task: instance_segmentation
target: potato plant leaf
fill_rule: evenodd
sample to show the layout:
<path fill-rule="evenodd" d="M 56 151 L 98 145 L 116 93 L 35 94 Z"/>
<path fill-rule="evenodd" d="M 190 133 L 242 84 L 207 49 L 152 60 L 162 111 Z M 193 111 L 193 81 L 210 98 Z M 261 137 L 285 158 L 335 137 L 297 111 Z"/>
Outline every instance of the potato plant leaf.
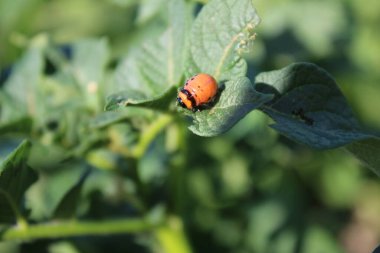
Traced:
<path fill-rule="evenodd" d="M 31 143 L 27 141 L 24 141 L 8 156 L 0 166 L 0 223 L 7 223 L 14 222 L 16 214 L 20 214 L 23 209 L 23 199 L 25 191 L 37 180 L 37 174 L 27 165 L 26 161 L 30 151 Z"/>
<path fill-rule="evenodd" d="M 193 4 L 186 3 L 182 0 L 171 0 L 168 4 L 169 21 L 166 31 L 157 39 L 148 43 L 144 43 L 140 48 L 130 50 L 133 51 L 120 63 L 115 72 L 114 79 L 114 84 L 110 87 L 111 91 L 106 104 L 106 110 L 111 110 L 133 104 L 154 108 L 158 105 L 162 108 L 167 109 L 168 103 L 161 100 L 170 94 L 172 103 L 174 100 L 174 87 L 178 85 L 182 77 L 184 70 L 184 62 L 186 57 L 187 39 L 189 32 L 191 20 L 191 14 Z"/>
<path fill-rule="evenodd" d="M 201 136 L 215 136 L 227 131 L 248 113 L 252 110 L 258 107 L 272 99 L 274 95 L 260 93 L 256 91 L 249 79 L 245 77 L 240 77 L 236 79 L 226 82 L 224 90 L 220 92 L 220 96 L 216 98 L 216 102 L 210 109 L 197 112 L 191 112 L 183 109 L 190 118 L 192 118 L 192 123 L 189 128 L 194 133 Z"/>
<path fill-rule="evenodd" d="M 328 73 L 314 64 L 306 63 L 296 63 L 282 69 L 259 74 L 256 78 L 256 85 L 259 91 L 268 92 L 276 95 L 273 101 L 259 108 L 277 122 L 271 126 L 284 135 L 296 141 L 310 146 L 314 148 L 333 148 L 347 144 L 352 142 L 369 138 L 375 135 L 362 129 L 353 114 L 346 100 L 333 79 Z"/>
<path fill-rule="evenodd" d="M 236 77 L 245 76 L 247 69 L 247 65 L 244 59 L 240 57 L 240 51 L 251 45 L 255 37 L 254 29 L 258 24 L 260 20 L 252 4 L 252 0 L 213 0 L 204 6 L 194 22 L 191 32 L 190 41 L 191 49 L 190 58 L 188 61 L 187 77 L 202 72 L 213 75 L 218 81 L 229 80 Z"/>
<path fill-rule="evenodd" d="M 75 216 L 81 195 L 82 187 L 90 172 L 90 170 L 86 170 L 82 175 L 76 184 L 73 185 L 66 193 L 60 201 L 58 205 L 57 205 L 53 214 L 53 217 L 57 219 L 67 219 L 72 218 Z"/>
<path fill-rule="evenodd" d="M 380 140 L 379 138 L 369 138 L 371 139 L 367 139 L 355 142 L 348 144 L 345 148 L 354 155 L 366 165 L 370 168 L 380 177 Z"/>
<path fill-rule="evenodd" d="M 26 116 L 26 117 L 19 118 L 10 122 L 6 122 L 5 124 L 0 124 L 0 134 L 3 135 L 9 133 L 28 133 L 31 131 L 32 127 L 32 118 Z"/>
<path fill-rule="evenodd" d="M 94 129 L 107 127 L 108 126 L 115 123 L 129 119 L 139 117 L 150 117 L 154 115 L 154 113 L 150 110 L 144 109 L 146 108 L 132 107 L 127 107 L 129 108 L 125 108 L 113 111 L 108 111 L 101 113 L 91 120 L 89 126 Z"/>
<path fill-rule="evenodd" d="M 32 44 L 23 55 L 20 61 L 15 64 L 11 75 L 4 85 L 4 87 L 0 94 L 1 112 L 0 119 L 2 125 L 6 122 L 11 122 L 27 115 L 34 115 L 36 114 L 38 98 L 38 86 L 44 65 L 43 61 L 42 50 L 40 46 Z"/>
<path fill-rule="evenodd" d="M 128 106 L 129 105 L 137 105 L 143 107 L 153 108 L 159 110 L 159 109 L 163 110 L 168 109 L 169 105 L 173 103 L 175 96 L 176 98 L 177 88 L 172 86 L 159 95 L 148 98 L 143 93 L 136 91 L 134 92 L 131 90 L 108 96 L 106 103 L 105 110 L 110 111 L 115 110 L 119 108 Z"/>
<path fill-rule="evenodd" d="M 88 86 L 92 84 L 98 85 L 102 81 L 105 67 L 108 62 L 109 58 L 109 50 L 108 43 L 106 39 L 85 39 L 77 42 L 73 44 L 72 48 L 73 52 L 73 58 L 71 63 L 76 80 L 78 84 L 82 86 L 84 91 L 91 91 L 91 87 Z"/>

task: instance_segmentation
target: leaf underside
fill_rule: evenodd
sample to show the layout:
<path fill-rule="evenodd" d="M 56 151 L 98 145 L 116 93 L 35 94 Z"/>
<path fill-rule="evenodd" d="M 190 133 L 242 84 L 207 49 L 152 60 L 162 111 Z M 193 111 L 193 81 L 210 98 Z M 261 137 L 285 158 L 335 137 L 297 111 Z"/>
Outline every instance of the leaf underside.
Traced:
<path fill-rule="evenodd" d="M 270 72 L 262 73 L 256 77 L 256 85 L 258 90 L 263 92 L 275 94 L 275 99 L 259 108 L 264 112 L 274 119 L 276 123 L 272 125 L 272 127 L 289 138 L 312 147 L 321 149 L 338 147 L 356 141 L 374 137 L 374 134 L 361 128 L 346 100 L 333 79 L 328 73 L 314 64 L 306 63 L 296 63 L 282 69 Z"/>

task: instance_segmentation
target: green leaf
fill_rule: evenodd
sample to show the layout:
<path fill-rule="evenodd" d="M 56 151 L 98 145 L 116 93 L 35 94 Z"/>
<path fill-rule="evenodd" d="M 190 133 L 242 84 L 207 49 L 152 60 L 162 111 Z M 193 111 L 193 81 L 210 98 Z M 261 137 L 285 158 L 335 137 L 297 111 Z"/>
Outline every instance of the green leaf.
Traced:
<path fill-rule="evenodd" d="M 184 61 L 186 57 L 186 50 L 189 25 L 191 21 L 192 4 L 187 4 L 182 0 L 172 0 L 168 2 L 169 18 L 169 25 L 166 31 L 157 39 L 149 43 L 145 43 L 126 57 L 116 69 L 114 77 L 114 83 L 111 87 L 113 95 L 109 96 L 106 109 L 111 110 L 130 104 L 141 105 L 154 108 L 161 103 L 160 99 L 170 94 L 171 101 L 174 101 L 174 87 L 178 85 L 182 77 L 184 70 Z M 159 107 L 167 109 L 167 102 Z M 153 102 L 157 99 L 157 103 Z"/>
<path fill-rule="evenodd" d="M 241 77 L 234 80 L 229 81 L 225 83 L 225 88 L 217 99 L 216 103 L 211 109 L 193 113 L 183 109 L 193 120 L 189 128 L 194 133 L 201 136 L 215 136 L 227 131 L 248 113 L 252 110 L 258 107 L 272 99 L 274 95 L 258 93 L 248 78 L 244 77 Z"/>
<path fill-rule="evenodd" d="M 90 170 L 87 170 L 80 178 L 76 184 L 72 186 L 72 188 L 68 190 L 59 203 L 56 207 L 54 212 L 53 217 L 57 219 L 67 219 L 72 218 L 75 216 L 81 195 L 82 188 L 84 183 L 90 172 Z"/>
<path fill-rule="evenodd" d="M 109 51 L 108 40 L 104 39 L 87 39 L 76 42 L 72 45 L 73 55 L 71 62 L 71 74 L 73 77 L 75 82 L 79 87 L 84 96 L 84 100 L 89 108 L 97 110 L 102 110 L 99 106 L 101 103 L 105 87 L 106 86 L 101 84 L 104 83 L 106 67 L 109 61 L 110 52 Z"/>
<path fill-rule="evenodd" d="M 93 128 L 101 128 L 106 127 L 110 125 L 130 118 L 134 118 L 142 116 L 153 116 L 153 112 L 151 110 L 147 110 L 142 108 L 134 107 L 129 107 L 121 110 L 113 111 L 107 111 L 100 114 L 90 121 L 90 127 Z"/>
<path fill-rule="evenodd" d="M 74 159 L 63 161 L 60 158 L 58 163 L 56 158 L 55 160 L 55 164 L 49 167 L 44 166 L 49 170 L 44 170 L 45 173 L 41 173 L 40 178 L 28 191 L 26 196 L 28 205 L 31 209 L 30 217 L 32 220 L 39 221 L 52 217 L 57 207 L 64 197 L 73 187 L 79 180 L 86 170 L 84 163 L 78 159 Z M 34 155 L 34 148 L 33 146 L 32 155 Z M 41 150 L 37 152 L 44 151 Z"/>
<path fill-rule="evenodd" d="M 260 20 L 252 4 L 252 0 L 213 0 L 203 8 L 196 19 L 192 28 L 190 40 L 191 50 L 187 75 L 190 76 L 202 72 L 207 73 L 214 76 L 218 81 L 227 80 L 245 75 L 247 70 L 247 65 L 244 59 L 240 58 L 240 52 L 246 47 L 252 44 L 255 37 L 254 29 L 258 24 Z"/>
<path fill-rule="evenodd" d="M 105 110 L 109 111 L 128 106 L 129 105 L 137 105 L 142 107 L 153 108 L 159 110 L 167 110 L 170 104 L 173 104 L 174 98 L 176 97 L 177 89 L 176 87 L 172 86 L 159 95 L 148 98 L 142 94 L 136 91 L 135 93 L 131 93 L 131 90 L 112 95 L 108 97 L 106 103 Z"/>
<path fill-rule="evenodd" d="M 4 85 L 3 89 L 0 94 L 2 110 L 1 113 L 1 122 L 10 122 L 19 118 L 24 117 L 27 115 L 35 115 L 36 113 L 38 100 L 37 95 L 38 86 L 44 66 L 41 46 L 33 44 L 23 55 L 20 61 L 14 66 L 13 71 L 9 79 Z"/>
<path fill-rule="evenodd" d="M 380 139 L 378 138 L 369 138 L 371 139 L 367 139 L 355 142 L 348 144 L 345 148 L 350 152 L 353 154 L 360 160 L 371 169 L 379 176 L 380 176 Z"/>
<path fill-rule="evenodd" d="M 3 135 L 7 133 L 28 133 L 31 131 L 32 127 L 32 119 L 29 117 L 24 117 L 11 121 L 12 122 L 7 122 L 4 124 L 0 124 L 0 135 Z"/>
<path fill-rule="evenodd" d="M 136 19 L 136 23 L 141 24 L 145 23 L 152 19 L 157 15 L 161 13 L 164 8 L 165 10 L 165 5 L 167 2 L 167 0 L 145 0 L 141 1 L 140 7 L 139 7 Z"/>
<path fill-rule="evenodd" d="M 88 39 L 79 41 L 73 44 L 73 57 L 72 62 L 73 72 L 75 76 L 77 82 L 82 86 L 84 91 L 91 92 L 92 87 L 89 87 L 94 84 L 97 85 L 102 81 L 105 67 L 108 62 L 109 58 L 109 54 L 108 41 L 105 39 Z"/>
<path fill-rule="evenodd" d="M 289 138 L 312 147 L 321 149 L 342 146 L 354 141 L 365 139 L 375 135 L 362 129 L 353 114 L 346 100 L 333 79 L 328 73 L 314 64 L 306 63 L 296 63 L 279 70 L 263 73 L 257 76 L 256 83 L 259 91 L 267 92 L 276 94 L 275 99 L 268 104 L 261 107 L 260 109 L 274 119 L 276 122 L 272 127 Z"/>
<path fill-rule="evenodd" d="M 17 149 L 10 154 L 0 166 L 0 223 L 12 222 L 15 220 L 15 216 L 19 216 L 23 207 L 23 200 L 25 191 L 37 180 L 37 175 L 26 163 L 31 147 L 31 142 L 25 141 L 19 145 Z"/>

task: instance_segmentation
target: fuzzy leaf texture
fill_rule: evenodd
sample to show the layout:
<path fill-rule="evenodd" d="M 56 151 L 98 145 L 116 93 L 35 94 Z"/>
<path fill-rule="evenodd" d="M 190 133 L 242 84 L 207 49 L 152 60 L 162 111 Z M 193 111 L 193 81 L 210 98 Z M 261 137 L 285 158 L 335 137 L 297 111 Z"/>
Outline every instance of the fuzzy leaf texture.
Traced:
<path fill-rule="evenodd" d="M 105 110 L 112 110 L 129 105 L 136 105 L 158 109 L 167 109 L 169 105 L 174 101 L 176 90 L 174 87 L 178 86 L 184 71 L 184 63 L 186 55 L 187 39 L 189 32 L 191 20 L 192 4 L 189 4 L 182 0 L 171 0 L 168 4 L 168 12 L 169 18 L 167 30 L 158 38 L 148 43 L 144 43 L 140 48 L 135 49 L 120 63 L 115 72 L 114 79 L 114 84 L 112 87 L 112 93 L 107 99 Z"/>
<path fill-rule="evenodd" d="M 333 79 L 328 73 L 314 64 L 306 63 L 296 63 L 279 70 L 262 73 L 256 77 L 256 86 L 259 91 L 275 94 L 276 96 L 274 100 L 260 108 L 264 112 L 274 119 L 276 123 L 272 125 L 273 128 L 289 138 L 314 148 L 322 149 L 339 147 L 353 142 L 373 137 L 375 137 L 375 134 L 365 130 L 360 126 L 346 100 Z"/>
<path fill-rule="evenodd" d="M 209 74 L 219 81 L 224 81 L 246 75 L 247 67 L 245 60 L 240 57 L 241 50 L 251 45 L 255 37 L 254 29 L 258 24 L 260 20 L 252 4 L 252 0 L 214 0 L 205 5 L 194 22 L 191 32 L 190 40 L 191 50 L 189 62 L 186 75 L 188 77 L 201 72 Z"/>
<path fill-rule="evenodd" d="M 16 208 L 18 212 L 22 211 L 23 205 L 23 199 L 25 191 L 37 180 L 37 174 L 27 165 L 26 161 L 30 151 L 31 143 L 27 141 L 24 141 L 10 154 L 0 166 L 0 223 L 9 223 L 14 221 L 16 213 L 12 208 Z"/>
<path fill-rule="evenodd" d="M 208 110 L 203 110 L 195 113 L 187 111 L 187 115 L 192 118 L 192 122 L 189 128 L 195 134 L 202 136 L 215 136 L 226 132 L 248 113 L 252 110 L 269 101 L 274 97 L 270 94 L 264 94 L 257 92 L 248 78 L 244 77 L 239 78 L 225 83 L 225 88 L 217 99 L 216 103 Z"/>

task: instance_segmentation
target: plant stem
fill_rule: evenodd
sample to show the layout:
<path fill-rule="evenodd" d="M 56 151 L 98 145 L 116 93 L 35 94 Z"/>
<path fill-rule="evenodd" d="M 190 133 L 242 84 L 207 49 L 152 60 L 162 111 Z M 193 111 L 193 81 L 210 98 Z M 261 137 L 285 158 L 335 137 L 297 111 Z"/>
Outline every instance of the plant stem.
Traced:
<path fill-rule="evenodd" d="M 21 228 L 18 226 L 14 226 L 7 228 L 0 233 L 0 240 L 26 240 L 46 238 L 52 238 L 91 235 L 106 235 L 120 233 L 134 233 L 152 230 L 159 225 L 150 223 L 143 219 L 130 219 L 124 219 L 101 221 L 68 221 L 52 222 L 32 225 L 30 223 L 28 227 Z"/>
<path fill-rule="evenodd" d="M 173 197 L 174 208 L 174 212 L 180 215 L 184 212 L 185 192 L 185 171 L 187 154 L 186 133 L 187 130 L 185 125 L 180 120 L 177 123 L 168 128 L 167 134 L 167 138 L 166 149 L 171 153 L 170 166 L 170 172 L 169 179 L 168 183 Z"/>
<path fill-rule="evenodd" d="M 173 116 L 166 114 L 162 114 L 164 115 L 160 115 L 147 129 L 146 128 L 140 137 L 139 141 L 135 148 L 132 151 L 133 157 L 137 158 L 138 159 L 142 157 L 151 143 L 164 128 L 173 120 Z"/>
<path fill-rule="evenodd" d="M 160 244 L 162 248 L 164 253 L 192 253 L 192 251 L 184 231 L 183 226 L 181 219 L 172 216 L 168 220 L 167 225 L 158 227 L 155 231 L 155 235 Z"/>

